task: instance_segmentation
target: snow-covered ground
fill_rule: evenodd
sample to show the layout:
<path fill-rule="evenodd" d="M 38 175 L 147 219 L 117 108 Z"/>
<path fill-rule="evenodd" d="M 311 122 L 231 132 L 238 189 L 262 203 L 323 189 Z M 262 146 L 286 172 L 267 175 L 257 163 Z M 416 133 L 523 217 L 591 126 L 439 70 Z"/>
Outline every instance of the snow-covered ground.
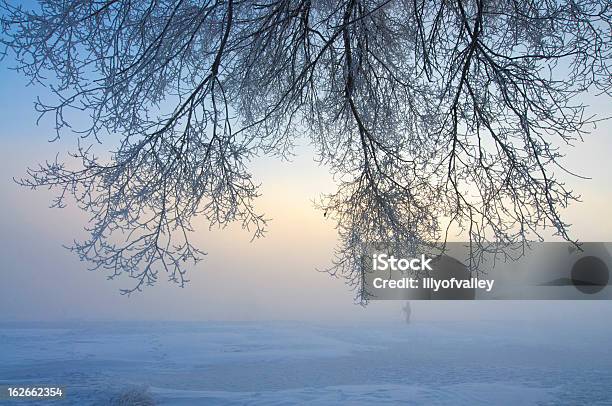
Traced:
<path fill-rule="evenodd" d="M 305 324 L 296 322 L 190 323 L 9 323 L 0 324 L 0 384 L 49 384 L 65 386 L 68 392 L 66 401 L 47 401 L 40 404 L 110 405 L 128 391 L 144 392 L 159 405 L 238 404 L 396 404 L 457 405 L 612 404 L 612 327 L 571 323 L 545 322 L 494 322 L 386 324 Z M 24 404 L 16 400 L 6 404 Z"/>

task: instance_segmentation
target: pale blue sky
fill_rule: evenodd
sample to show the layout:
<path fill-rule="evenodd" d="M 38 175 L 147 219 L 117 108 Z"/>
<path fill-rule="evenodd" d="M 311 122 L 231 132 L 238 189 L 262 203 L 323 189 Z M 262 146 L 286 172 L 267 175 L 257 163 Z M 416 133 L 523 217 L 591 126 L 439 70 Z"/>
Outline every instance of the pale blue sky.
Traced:
<path fill-rule="evenodd" d="M 52 194 L 44 191 L 34 192 L 18 187 L 11 179 L 24 173 L 26 167 L 55 156 L 74 144 L 74 137 L 68 134 L 58 143 L 46 142 L 54 136 L 51 124 L 47 119 L 37 126 L 33 102 L 37 95 L 46 96 L 46 89 L 26 86 L 26 79 L 9 69 L 11 60 L 0 63 L 0 88 L 2 92 L 0 115 L 0 250 L 2 280 L 0 284 L 0 320 L 98 320 L 121 319 L 204 320 L 300 319 L 401 320 L 400 302 L 375 303 L 364 309 L 353 304 L 352 295 L 342 281 L 315 270 L 329 264 L 336 237 L 334 228 L 311 203 L 320 193 L 333 190 L 333 184 L 325 169 L 317 166 L 308 145 L 299 146 L 293 163 L 262 159 L 252 164 L 256 179 L 263 183 L 263 195 L 257 207 L 273 218 L 266 239 L 250 243 L 250 236 L 236 228 L 209 232 L 205 224 L 199 224 L 197 239 L 209 255 L 190 275 L 192 282 L 183 290 L 161 279 L 157 286 L 131 298 L 119 296 L 118 289 L 131 281 L 106 281 L 103 274 L 86 272 L 87 265 L 60 246 L 81 236 L 86 217 L 73 207 L 61 210 L 47 208 Z M 568 178 L 568 183 L 583 196 L 583 203 L 574 205 L 566 213 L 576 236 L 583 240 L 612 241 L 612 220 L 609 213 L 612 197 L 611 122 L 605 122 L 598 126 L 584 144 L 569 152 L 567 163 L 571 169 L 594 179 L 587 181 Z M 452 304 L 424 302 L 413 305 L 415 318 L 507 318 L 599 317 L 612 315 L 612 303 L 579 303 L 487 302 Z M 592 111 L 601 115 L 612 114 L 609 102 L 591 98 Z"/>

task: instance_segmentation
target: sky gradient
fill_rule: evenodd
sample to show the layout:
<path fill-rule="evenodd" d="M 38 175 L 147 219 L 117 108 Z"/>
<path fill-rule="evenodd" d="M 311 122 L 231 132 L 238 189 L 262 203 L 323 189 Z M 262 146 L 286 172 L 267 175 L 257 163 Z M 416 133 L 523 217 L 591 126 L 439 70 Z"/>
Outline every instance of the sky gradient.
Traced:
<path fill-rule="evenodd" d="M 236 226 L 223 230 L 209 230 L 206 224 L 198 220 L 195 241 L 210 255 L 188 274 L 191 282 L 183 289 L 166 282 L 162 276 L 157 285 L 131 297 L 120 296 L 119 289 L 130 285 L 130 280 L 107 281 L 103 272 L 87 272 L 87 265 L 61 246 L 84 236 L 85 215 L 73 206 L 60 210 L 47 208 L 54 193 L 45 191 L 34 192 L 16 185 L 12 178 L 24 175 L 26 167 L 62 154 L 74 145 L 76 136 L 66 133 L 60 142 L 48 143 L 53 136 L 52 124 L 47 118 L 37 125 L 32 101 L 49 94 L 43 87 L 27 86 L 26 78 L 9 69 L 12 60 L 6 59 L 0 65 L 0 88 L 2 92 L 2 108 L 0 112 L 0 254 L 3 279 L 0 285 L 0 320 L 251 320 L 274 319 L 333 320 L 401 320 L 401 302 L 374 303 L 366 308 L 353 304 L 353 294 L 342 281 L 316 271 L 329 265 L 337 238 L 332 221 L 326 220 L 313 204 L 321 193 L 333 191 L 334 185 L 326 169 L 314 162 L 312 149 L 305 143 L 298 147 L 292 163 L 263 158 L 252 164 L 255 180 L 262 183 L 262 196 L 256 207 L 271 219 L 266 238 L 250 243 L 250 235 Z M 566 176 L 567 183 L 582 196 L 583 202 L 575 204 L 565 212 L 574 236 L 584 241 L 612 241 L 612 220 L 609 214 L 612 199 L 611 122 L 607 120 L 596 127 L 584 143 L 568 151 L 566 162 L 571 170 L 593 179 L 586 181 Z M 422 302 L 413 305 L 415 319 L 514 318 L 599 317 L 612 316 L 612 302 L 553 303 L 515 302 L 438 303 Z M 612 114 L 608 101 L 602 98 L 589 97 L 590 112 L 603 116 Z"/>

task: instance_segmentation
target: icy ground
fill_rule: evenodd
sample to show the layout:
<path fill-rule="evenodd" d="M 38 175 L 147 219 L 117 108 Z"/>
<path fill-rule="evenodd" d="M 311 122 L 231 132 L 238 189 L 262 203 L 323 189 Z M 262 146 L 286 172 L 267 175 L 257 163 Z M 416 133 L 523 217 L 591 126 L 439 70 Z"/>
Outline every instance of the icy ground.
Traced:
<path fill-rule="evenodd" d="M 306 324 L 294 322 L 202 323 L 71 323 L 57 324 L 23 323 L 0 323 L 0 384 L 49 384 L 66 386 L 68 393 L 66 401 L 47 401 L 39 404 L 108 405 L 128 390 L 144 391 L 159 405 L 239 404 L 386 404 L 467 405 L 591 404 L 612 405 L 612 327 L 571 323 L 499 322 L 384 324 Z M 26 404 L 19 401 L 6 401 L 5 404 Z"/>

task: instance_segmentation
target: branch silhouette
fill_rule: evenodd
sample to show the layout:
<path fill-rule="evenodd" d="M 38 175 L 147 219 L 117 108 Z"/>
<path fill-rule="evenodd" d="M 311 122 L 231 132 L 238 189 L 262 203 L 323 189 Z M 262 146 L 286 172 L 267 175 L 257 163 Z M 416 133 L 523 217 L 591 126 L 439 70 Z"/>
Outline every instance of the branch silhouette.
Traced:
<path fill-rule="evenodd" d="M 51 161 L 31 170 L 19 183 L 32 188 L 51 187 L 60 191 L 54 205 L 61 208 L 69 195 L 90 215 L 90 238 L 71 247 L 80 257 L 115 277 L 126 274 L 137 281 L 123 293 L 132 293 L 156 282 L 162 269 L 174 283 L 186 283 L 185 261 L 199 261 L 205 253 L 189 242 L 193 217 L 202 214 L 213 228 L 238 221 L 257 238 L 265 233 L 266 218 L 253 207 L 259 191 L 248 170 L 249 159 L 261 155 L 286 158 L 297 137 L 308 137 L 316 147 L 319 161 L 328 167 L 338 183 L 338 191 L 321 199 L 319 206 L 337 225 L 340 240 L 330 273 L 345 278 L 364 302 L 362 256 L 371 242 L 387 242 L 399 253 L 447 240 L 451 226 L 460 229 L 477 248 L 493 240 L 502 247 L 540 237 L 547 227 L 570 242 L 569 228 L 559 211 L 577 198 L 557 176 L 565 170 L 559 146 L 579 141 L 596 118 L 587 116 L 579 98 L 589 92 L 611 96 L 612 8 L 608 0 L 511 1 L 313 0 L 242 1 L 144 0 L 41 0 L 33 11 L 10 3 L 2 3 L 2 43 L 18 62 L 16 68 L 32 80 L 48 87 L 54 101 L 35 104 L 41 115 L 54 115 L 58 137 L 69 130 L 80 134 L 78 147 L 70 156 L 80 164 Z M 121 142 L 108 160 L 95 156 L 89 146 L 118 135 Z M 70 118 L 76 112 L 87 114 L 87 128 L 76 130 Z"/>

